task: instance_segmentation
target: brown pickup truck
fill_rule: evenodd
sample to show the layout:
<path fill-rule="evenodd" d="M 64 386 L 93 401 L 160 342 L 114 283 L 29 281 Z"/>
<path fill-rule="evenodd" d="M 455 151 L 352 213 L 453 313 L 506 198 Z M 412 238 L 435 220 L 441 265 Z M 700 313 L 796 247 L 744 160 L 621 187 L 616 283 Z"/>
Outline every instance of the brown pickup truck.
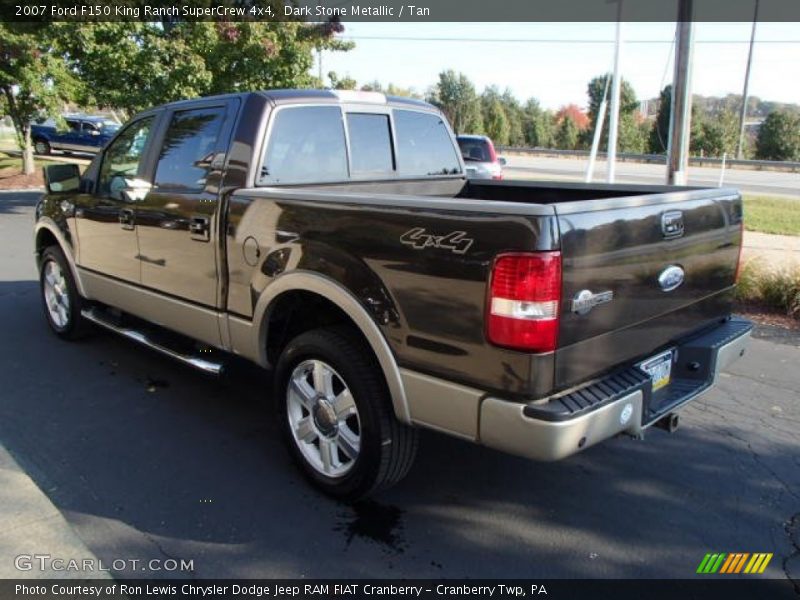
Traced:
<path fill-rule="evenodd" d="M 313 483 L 332 495 L 352 500 L 400 480 L 416 454 L 418 427 L 426 427 L 535 460 L 558 460 L 621 433 L 637 437 L 655 423 L 675 429 L 678 409 L 712 387 L 719 371 L 743 353 L 752 325 L 730 314 L 742 239 L 742 202 L 736 190 L 516 181 L 467 180 L 461 155 L 447 120 L 428 103 L 377 94 L 285 89 L 205 98 L 163 105 L 136 116 L 118 132 L 82 175 L 73 164 L 46 168 L 47 191 L 38 206 L 35 239 L 46 319 L 58 337 L 74 338 L 93 322 L 206 372 L 219 373 L 231 352 L 274 370 L 275 389 L 271 391 L 290 453 Z"/>

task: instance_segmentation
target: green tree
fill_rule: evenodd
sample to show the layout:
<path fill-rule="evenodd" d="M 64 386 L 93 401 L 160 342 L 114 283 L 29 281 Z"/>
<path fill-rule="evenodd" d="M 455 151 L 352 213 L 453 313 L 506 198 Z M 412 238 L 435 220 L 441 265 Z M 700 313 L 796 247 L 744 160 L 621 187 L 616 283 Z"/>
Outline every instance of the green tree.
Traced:
<path fill-rule="evenodd" d="M 423 97 L 413 88 L 406 88 L 390 83 L 385 87 L 378 81 L 376 80 L 360 86 L 362 91 L 369 91 L 382 92 L 390 96 L 397 96 L 421 99 Z"/>
<path fill-rule="evenodd" d="M 558 149 L 572 150 L 577 147 L 579 138 L 579 129 L 572 117 L 564 116 L 558 126 L 555 136 L 555 144 Z"/>
<path fill-rule="evenodd" d="M 178 99 L 222 93 L 271 88 L 310 86 L 316 81 L 310 73 L 314 49 L 346 50 L 353 46 L 334 37 L 342 28 L 337 22 L 315 25 L 283 20 L 279 22 L 174 22 L 154 23 L 132 22 L 57 23 L 59 50 L 69 58 L 70 67 L 85 83 L 81 103 L 105 106 L 130 114 L 151 106 Z"/>
<path fill-rule="evenodd" d="M 506 145 L 509 143 L 510 123 L 501 99 L 495 88 L 487 88 L 481 99 L 484 127 L 486 133 L 493 141 L 497 145 Z"/>
<path fill-rule="evenodd" d="M 4 110 L 12 120 L 18 144 L 22 152 L 24 174 L 31 174 L 35 171 L 31 134 L 31 125 L 38 117 L 57 116 L 62 103 L 71 99 L 75 90 L 75 79 L 58 53 L 52 52 L 51 26 L 0 22 L 0 93 L 4 99 Z"/>
<path fill-rule="evenodd" d="M 357 88 L 357 84 L 356 80 L 348 76 L 340 77 L 334 71 L 328 72 L 328 77 L 331 83 L 331 88 L 338 90 L 354 90 Z"/>
<path fill-rule="evenodd" d="M 618 133 L 618 149 L 622 152 L 642 152 L 646 144 L 641 129 L 636 119 L 636 115 L 639 104 L 638 100 L 631 84 L 623 78 L 621 82 Z M 606 79 L 609 78 L 609 99 L 601 135 L 601 149 L 608 146 L 608 130 L 610 118 L 610 96 L 613 83 L 612 75 L 608 74 L 593 78 L 586 87 L 589 101 L 588 113 L 590 121 L 590 127 L 586 129 L 581 137 L 581 144 L 588 147 L 591 143 L 596 125 L 606 83 Z"/>
<path fill-rule="evenodd" d="M 513 95 L 510 89 L 508 87 L 500 97 L 500 101 L 503 107 L 509 125 L 508 144 L 512 146 L 524 146 L 525 140 L 523 125 L 523 112 L 519 102 Z"/>
<path fill-rule="evenodd" d="M 731 156 L 735 153 L 739 134 L 739 117 L 731 108 L 722 108 L 719 113 L 711 118 L 701 119 L 698 125 L 699 133 L 699 139 L 695 145 L 695 150 L 701 152 L 703 156 L 714 157 L 721 157 L 726 153 Z"/>
<path fill-rule="evenodd" d="M 428 100 L 439 108 L 447 117 L 456 133 L 463 133 L 478 134 L 483 133 L 484 129 L 481 113 L 481 105 L 474 86 L 465 75 L 448 69 L 439 74 L 439 80 L 428 96 Z"/>
<path fill-rule="evenodd" d="M 486 133 L 493 141 L 496 145 L 508 145 L 510 129 L 509 122 L 502 104 L 496 100 L 490 103 L 486 110 L 485 117 L 485 129 Z"/>
<path fill-rule="evenodd" d="M 671 85 L 666 85 L 660 94 L 658 112 L 650 130 L 647 135 L 647 145 L 649 153 L 658 154 L 666 154 L 669 142 L 669 132 L 671 113 Z M 690 152 L 699 154 L 703 147 L 704 125 L 706 121 L 702 106 L 693 101 L 691 112 L 690 137 Z"/>
<path fill-rule="evenodd" d="M 386 94 L 393 96 L 409 97 L 410 98 L 422 99 L 422 96 L 412 87 L 407 88 L 393 84 L 394 83 L 389 83 L 386 89 Z"/>
<path fill-rule="evenodd" d="M 658 111 L 648 138 L 648 151 L 653 154 L 665 154 L 667 150 L 668 144 L 671 108 L 671 85 L 667 85 L 660 93 Z"/>
<path fill-rule="evenodd" d="M 522 124 L 525 144 L 531 147 L 552 147 L 554 138 L 554 122 L 552 113 L 542 109 L 539 103 L 536 99 L 532 98 L 527 101 L 522 110 Z"/>
<path fill-rule="evenodd" d="M 792 112 L 785 110 L 779 110 L 769 114 L 760 127 L 756 143 L 756 158 L 763 160 L 792 161 L 800 161 L 800 113 Z"/>

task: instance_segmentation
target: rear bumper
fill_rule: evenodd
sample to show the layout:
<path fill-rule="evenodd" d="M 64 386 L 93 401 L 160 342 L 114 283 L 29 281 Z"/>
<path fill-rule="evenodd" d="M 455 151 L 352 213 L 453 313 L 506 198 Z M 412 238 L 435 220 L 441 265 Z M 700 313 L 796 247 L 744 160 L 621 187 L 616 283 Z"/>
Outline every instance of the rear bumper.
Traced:
<path fill-rule="evenodd" d="M 536 460 L 551 461 L 566 457 L 620 433 L 637 435 L 664 416 L 674 412 L 712 387 L 720 371 L 744 354 L 753 326 L 748 320 L 732 318 L 714 328 L 693 336 L 676 344 L 672 368 L 672 382 L 665 388 L 653 393 L 649 377 L 636 366 L 631 366 L 542 402 L 526 404 L 489 397 L 482 401 L 480 411 L 479 440 L 484 445 Z"/>

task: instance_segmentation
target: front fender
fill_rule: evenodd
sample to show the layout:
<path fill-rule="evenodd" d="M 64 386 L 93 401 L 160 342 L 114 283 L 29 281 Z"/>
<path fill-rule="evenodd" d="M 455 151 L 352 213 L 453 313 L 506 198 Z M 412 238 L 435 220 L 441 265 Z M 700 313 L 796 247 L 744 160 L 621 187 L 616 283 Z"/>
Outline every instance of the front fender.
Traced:
<path fill-rule="evenodd" d="M 40 216 L 34 228 L 34 234 L 35 246 L 38 250 L 40 237 L 46 232 L 50 234 L 54 237 L 61 249 L 67 261 L 78 291 L 81 296 L 86 297 L 85 290 L 79 275 L 76 262 L 74 247 L 70 240 L 71 237 L 68 230 L 64 231 L 50 216 Z"/>

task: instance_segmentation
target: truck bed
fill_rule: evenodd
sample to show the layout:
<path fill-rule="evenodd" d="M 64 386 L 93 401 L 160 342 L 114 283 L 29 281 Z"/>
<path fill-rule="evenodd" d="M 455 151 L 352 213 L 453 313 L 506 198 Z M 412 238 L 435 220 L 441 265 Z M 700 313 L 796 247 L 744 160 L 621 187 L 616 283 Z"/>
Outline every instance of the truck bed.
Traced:
<path fill-rule="evenodd" d="M 320 263 L 311 257 L 328 246 L 341 258 L 341 275 L 352 278 L 347 287 L 360 286 L 379 292 L 398 319 L 384 330 L 402 366 L 523 399 L 542 397 L 645 357 L 679 338 L 729 316 L 741 234 L 741 200 L 736 190 L 522 181 L 476 182 L 445 178 L 438 181 L 375 182 L 317 186 L 294 186 L 240 190 L 233 195 L 231 223 L 236 225 L 255 199 L 275 201 L 269 224 L 252 219 L 229 240 L 230 256 L 237 257 L 236 241 L 265 228 L 303 232 L 309 243 L 298 268 L 306 261 L 317 271 Z M 498 253 L 560 250 L 564 266 L 557 351 L 546 354 L 529 354 L 490 345 L 484 335 L 485 297 L 493 262 Z M 403 243 L 402 238 L 415 230 L 438 237 L 462 230 L 472 242 L 463 254 L 436 247 Z M 613 293 L 613 300 L 582 315 L 571 310 L 573 298 L 583 290 Z M 658 276 L 669 265 L 681 265 L 687 280 L 680 288 L 666 294 L 658 285 Z M 665 238 L 661 223 L 665 212 L 680 213 L 685 228 L 681 237 Z M 253 292 L 232 274 L 231 295 L 245 306 Z M 231 274 L 248 272 L 236 257 L 229 267 Z M 369 266 L 362 276 L 360 264 Z"/>

